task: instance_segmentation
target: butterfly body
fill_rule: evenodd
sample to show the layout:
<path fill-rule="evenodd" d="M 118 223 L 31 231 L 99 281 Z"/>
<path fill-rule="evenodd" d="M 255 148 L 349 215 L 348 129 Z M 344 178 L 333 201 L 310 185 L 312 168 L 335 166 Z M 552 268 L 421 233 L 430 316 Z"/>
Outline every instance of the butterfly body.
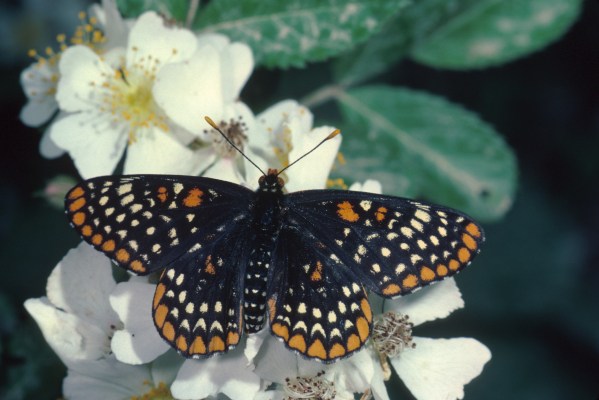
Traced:
<path fill-rule="evenodd" d="M 266 317 L 270 331 L 291 350 L 305 357 L 325 362 L 332 362 L 350 355 L 362 348 L 370 336 L 373 316 L 368 299 L 369 291 L 388 298 L 406 295 L 420 288 L 453 275 L 470 264 L 484 240 L 482 229 L 469 217 L 452 209 L 396 197 L 340 190 L 311 190 L 284 194 L 282 181 L 274 169 L 261 178 L 256 192 L 230 182 L 198 177 L 150 175 L 93 178 L 76 186 L 66 196 L 65 206 L 70 222 L 85 240 L 125 269 L 140 275 L 161 271 L 151 308 L 154 323 L 160 336 L 185 357 L 202 358 L 225 352 L 237 345 L 243 332 L 254 333 L 263 328 Z"/>

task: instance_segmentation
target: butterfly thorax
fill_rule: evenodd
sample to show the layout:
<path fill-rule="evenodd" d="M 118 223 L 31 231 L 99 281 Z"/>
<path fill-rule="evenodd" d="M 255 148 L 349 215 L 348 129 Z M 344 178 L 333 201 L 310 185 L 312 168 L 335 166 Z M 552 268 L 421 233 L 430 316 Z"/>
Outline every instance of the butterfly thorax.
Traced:
<path fill-rule="evenodd" d="M 271 264 L 272 252 L 280 230 L 282 213 L 281 203 L 284 195 L 282 190 L 283 182 L 277 175 L 277 171 L 269 169 L 268 174 L 260 178 L 258 189 L 251 207 L 254 237 L 252 238 L 253 244 L 248 263 L 244 280 L 244 310 L 245 332 L 252 333 L 259 331 L 263 327 L 266 305 L 267 285 Z"/>

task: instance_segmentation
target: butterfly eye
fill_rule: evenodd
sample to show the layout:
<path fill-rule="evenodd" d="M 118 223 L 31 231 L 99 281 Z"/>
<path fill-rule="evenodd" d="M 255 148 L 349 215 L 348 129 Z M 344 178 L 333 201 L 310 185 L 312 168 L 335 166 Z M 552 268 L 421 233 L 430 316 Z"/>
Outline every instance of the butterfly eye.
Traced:
<path fill-rule="evenodd" d="M 285 183 L 283 179 L 279 177 L 277 177 L 277 180 L 278 184 L 281 188 L 283 187 Z"/>
<path fill-rule="evenodd" d="M 259 185 L 262 186 L 264 185 L 265 179 L 266 178 L 264 175 L 260 177 L 259 180 Z"/>

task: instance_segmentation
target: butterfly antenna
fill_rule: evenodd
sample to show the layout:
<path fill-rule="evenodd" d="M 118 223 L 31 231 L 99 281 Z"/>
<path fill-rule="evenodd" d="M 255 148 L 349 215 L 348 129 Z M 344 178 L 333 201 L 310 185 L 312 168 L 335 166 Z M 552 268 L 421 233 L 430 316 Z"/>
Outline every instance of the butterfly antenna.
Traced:
<path fill-rule="evenodd" d="M 207 123 L 213 127 L 216 131 L 220 133 L 225 140 L 236 150 L 247 160 L 254 166 L 266 177 L 266 173 L 254 162 L 247 156 L 246 156 L 244 152 L 234 144 L 218 126 L 210 117 L 206 116 L 204 117 Z"/>
<path fill-rule="evenodd" d="M 324 143 L 329 140 L 341 133 L 339 129 L 336 129 L 309 151 L 304 154 L 300 157 L 288 165 L 278 172 L 278 176 L 279 175 L 287 169 L 314 151 Z"/>

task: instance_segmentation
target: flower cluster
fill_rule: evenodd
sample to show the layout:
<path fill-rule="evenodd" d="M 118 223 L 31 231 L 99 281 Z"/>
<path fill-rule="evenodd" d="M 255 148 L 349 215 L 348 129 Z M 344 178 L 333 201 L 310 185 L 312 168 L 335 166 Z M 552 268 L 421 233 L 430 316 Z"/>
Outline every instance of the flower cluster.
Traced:
<path fill-rule="evenodd" d="M 254 67 L 251 48 L 220 35 L 200 35 L 170 24 L 154 12 L 146 12 L 133 21 L 122 19 L 113 1 L 107 0 L 81 17 L 83 24 L 70 41 L 59 36 L 60 51 L 46 51 L 47 57 L 36 56 L 36 62 L 22 73 L 22 84 L 29 100 L 21 115 L 23 122 L 34 127 L 50 122 L 39 147 L 42 154 L 52 158 L 68 152 L 83 179 L 112 173 L 121 168 L 124 173 L 202 174 L 255 188 L 260 174 L 202 119 L 210 115 L 232 142 L 262 168 L 282 168 L 301 156 L 335 129 L 327 126 L 314 128 L 311 112 L 293 100 L 281 101 L 256 116 L 239 96 Z M 139 399 L 144 398 L 198 399 L 221 395 L 233 399 L 353 399 L 355 393 L 380 399 L 389 399 L 384 383 L 391 374 L 389 363 L 418 399 L 462 398 L 464 385 L 478 375 L 491 355 L 486 347 L 472 338 L 432 339 L 411 336 L 419 324 L 446 316 L 464 305 L 457 287 L 452 278 L 404 299 L 380 302 L 372 340 L 361 352 L 329 366 L 303 359 L 290 352 L 265 330 L 247 337 L 231 352 L 204 360 L 186 360 L 177 355 L 158 335 L 149 312 L 155 285 L 147 278 L 131 276 L 126 282 L 114 281 L 110 260 L 84 243 L 68 252 L 48 278 L 47 297 L 27 300 L 25 307 L 39 325 L 47 341 L 69 369 L 63 387 L 65 398 Z M 299 168 L 288 169 L 285 176 L 287 190 L 324 189 L 340 145 L 340 136 L 328 141 Z M 381 193 L 380 185 L 372 180 L 349 189 Z"/>

